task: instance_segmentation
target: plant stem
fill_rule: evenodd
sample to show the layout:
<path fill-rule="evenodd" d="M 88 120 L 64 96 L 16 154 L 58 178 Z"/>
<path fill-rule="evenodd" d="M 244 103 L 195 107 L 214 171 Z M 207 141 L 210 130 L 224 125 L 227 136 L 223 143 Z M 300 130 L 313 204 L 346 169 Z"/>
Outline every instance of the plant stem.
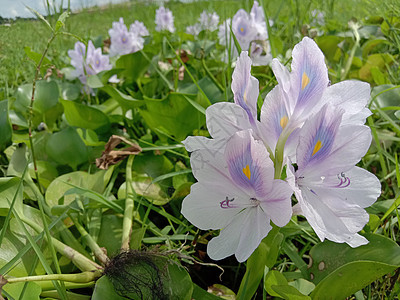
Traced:
<path fill-rule="evenodd" d="M 71 215 L 69 215 L 75 226 L 78 230 L 82 237 L 87 243 L 90 248 L 93 252 L 96 258 L 104 265 L 110 260 L 107 256 L 95 241 L 92 237 L 77 220 L 76 218 L 75 218 Z"/>
<path fill-rule="evenodd" d="M 77 267 L 83 271 L 90 271 L 96 269 L 100 270 L 103 269 L 101 266 L 86 257 L 72 248 L 66 245 L 53 237 L 51 237 L 51 241 L 57 251 L 71 260 Z M 43 228 L 31 220 L 21 216 L 21 220 L 28 225 L 38 232 L 42 232 Z"/>
<path fill-rule="evenodd" d="M 128 250 L 129 248 L 131 234 L 133 221 L 134 203 L 134 192 L 132 186 L 132 168 L 134 157 L 134 155 L 129 155 L 126 168 L 126 191 L 125 208 L 123 220 L 122 237 L 121 250 Z"/>
<path fill-rule="evenodd" d="M 34 169 L 35 175 L 39 188 L 40 192 L 43 193 L 41 187 L 39 179 L 39 175 L 37 170 L 37 166 L 35 154 L 34 149 L 32 134 L 33 107 L 36 87 L 36 81 L 38 80 L 41 66 L 51 44 L 55 38 L 57 34 L 53 32 L 52 36 L 50 38 L 47 43 L 46 47 L 36 67 L 35 76 L 33 82 L 31 99 L 29 109 L 28 125 L 29 131 L 29 141 L 31 149 L 33 165 L 34 165 Z"/>
<path fill-rule="evenodd" d="M 69 282 L 80 283 L 87 283 L 95 280 L 102 276 L 102 272 L 99 270 L 95 270 L 91 271 L 86 271 L 81 273 L 75 274 L 52 274 L 44 275 L 30 276 L 24 277 L 10 278 L 6 279 L 9 284 L 19 282 L 41 281 L 45 281 L 56 280 Z"/>

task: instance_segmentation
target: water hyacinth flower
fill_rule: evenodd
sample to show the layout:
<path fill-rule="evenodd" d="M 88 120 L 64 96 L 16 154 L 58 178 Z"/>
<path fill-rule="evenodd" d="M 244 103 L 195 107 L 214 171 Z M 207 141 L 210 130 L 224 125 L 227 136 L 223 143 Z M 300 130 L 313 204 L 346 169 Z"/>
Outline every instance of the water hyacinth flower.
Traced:
<path fill-rule="evenodd" d="M 341 82 L 333 85 L 329 85 L 328 71 L 324 59 L 323 53 L 312 39 L 306 37 L 295 46 L 292 55 L 292 72 L 288 71 L 277 59 L 273 59 L 271 66 L 278 82 L 277 86 L 267 95 L 261 110 L 260 120 L 265 128 L 263 138 L 273 152 L 279 139 L 286 141 L 285 152 L 295 162 L 294 154 L 296 147 L 296 129 L 301 128 L 305 120 L 318 111 L 327 103 L 345 110 L 343 118 L 345 123 L 362 124 L 371 113 L 366 107 L 370 93 L 369 84 L 363 82 L 351 80 Z"/>
<path fill-rule="evenodd" d="M 190 34 L 194 36 L 196 36 L 200 33 L 202 29 L 201 30 L 201 25 L 198 23 L 194 24 L 196 25 L 188 26 L 186 28 L 186 33 Z"/>
<path fill-rule="evenodd" d="M 235 133 L 227 143 L 224 153 L 213 154 L 205 150 L 199 150 L 192 153 L 191 162 L 193 173 L 198 182 L 191 187 L 191 192 L 182 202 L 182 214 L 193 224 L 202 230 L 213 229 L 221 229 L 219 236 L 214 238 L 208 243 L 207 252 L 212 259 L 219 260 L 234 254 L 239 262 L 245 261 L 258 246 L 262 240 L 272 228 L 270 224 L 271 219 L 276 226 L 285 226 L 291 218 L 291 196 L 293 192 L 287 183 L 281 180 L 273 178 L 273 165 L 263 145 L 253 139 L 251 132 L 248 130 Z"/>
<path fill-rule="evenodd" d="M 109 70 L 113 67 L 111 65 L 109 62 L 109 57 L 102 54 L 101 48 L 95 48 L 91 40 L 89 40 L 87 48 L 84 44 L 80 42 L 76 42 L 73 50 L 69 50 L 68 54 L 71 59 L 71 65 L 75 67 L 73 74 L 76 77 L 85 85 L 87 80 L 86 75 L 93 75 L 97 74 L 102 71 Z"/>
<path fill-rule="evenodd" d="M 220 19 L 217 13 L 216 12 L 208 13 L 208 12 L 204 10 L 201 14 L 199 18 L 199 23 L 202 30 L 205 30 L 214 31 L 218 29 L 219 19 Z"/>
<path fill-rule="evenodd" d="M 256 39 L 258 33 L 257 29 L 250 16 L 244 9 L 240 9 L 234 16 L 232 20 L 232 31 L 240 45 L 241 49 L 244 51 L 249 49 L 250 42 Z"/>
<path fill-rule="evenodd" d="M 266 41 L 262 41 L 261 40 L 262 44 L 254 42 L 251 42 L 250 47 L 250 57 L 254 66 L 261 66 L 268 65 L 271 63 L 272 59 L 272 55 L 270 51 L 269 43 Z"/>
<path fill-rule="evenodd" d="M 122 16 L 118 22 L 113 22 L 112 27 L 109 31 L 110 38 L 111 42 L 110 51 L 110 56 L 123 55 L 136 52 L 143 49 L 144 39 L 140 35 L 135 33 L 132 31 L 128 31 L 127 27 L 124 23 Z"/>
<path fill-rule="evenodd" d="M 380 182 L 374 175 L 363 169 L 354 166 L 366 154 L 371 142 L 371 135 L 370 128 L 366 126 L 353 124 L 341 125 L 343 110 L 325 105 L 322 109 L 305 123 L 300 132 L 300 138 L 296 153 L 298 169 L 295 173 L 292 167 L 288 166 L 288 179 L 295 192 L 301 212 L 306 218 L 321 240 L 327 239 L 340 243 L 346 243 L 353 247 L 357 247 L 365 244 L 369 241 L 357 233 L 365 226 L 369 219 L 369 214 L 363 209 L 374 203 L 380 194 Z"/>
<path fill-rule="evenodd" d="M 262 7 L 260 7 L 258 1 L 254 1 L 253 6 L 250 13 L 250 17 L 253 23 L 257 30 L 257 34 L 256 39 L 259 40 L 265 40 L 268 38 L 268 34 L 267 27 L 266 25 L 264 12 Z"/>
<path fill-rule="evenodd" d="M 164 30 L 168 31 L 172 33 L 175 32 L 174 22 L 174 18 L 172 13 L 169 9 L 164 7 L 165 6 L 161 6 L 160 8 L 156 10 L 155 25 L 156 23 L 156 31 L 164 31 Z"/>
<path fill-rule="evenodd" d="M 146 27 L 143 22 L 141 22 L 137 20 L 135 20 L 135 22 L 130 25 L 129 31 L 140 37 L 147 36 L 149 35 L 149 33 Z"/>

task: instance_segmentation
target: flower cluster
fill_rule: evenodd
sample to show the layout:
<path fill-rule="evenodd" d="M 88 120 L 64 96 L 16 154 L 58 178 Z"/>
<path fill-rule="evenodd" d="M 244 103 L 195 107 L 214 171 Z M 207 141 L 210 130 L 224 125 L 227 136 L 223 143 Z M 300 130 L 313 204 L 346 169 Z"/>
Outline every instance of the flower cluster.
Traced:
<path fill-rule="evenodd" d="M 263 10 L 259 5 L 255 0 L 250 13 L 248 13 L 242 9 L 238 10 L 232 19 L 228 19 L 219 26 L 219 31 L 218 35 L 220 44 L 225 46 L 231 49 L 231 57 L 238 57 L 238 52 L 234 44 L 233 38 L 230 33 L 231 28 L 239 44 L 241 49 L 246 51 L 250 50 L 250 56 L 252 59 L 254 65 L 267 65 L 271 62 L 272 58 L 270 51 L 269 45 L 267 41 L 268 35 L 267 27 Z"/>
<path fill-rule="evenodd" d="M 71 65 L 76 68 L 71 75 L 78 78 L 85 85 L 87 81 L 87 75 L 93 75 L 97 74 L 102 71 L 106 70 L 110 70 L 112 67 L 109 61 L 109 57 L 102 54 L 101 48 L 95 48 L 91 40 L 89 40 L 87 48 L 85 44 L 81 42 L 76 42 L 73 50 L 68 50 L 68 55 L 71 59 Z"/>
<path fill-rule="evenodd" d="M 201 14 L 198 20 L 199 22 L 194 25 L 186 27 L 186 33 L 196 36 L 202 31 L 205 30 L 214 31 L 218 29 L 219 20 L 219 16 L 215 12 L 211 13 L 208 13 L 208 12 L 204 10 Z"/>
<path fill-rule="evenodd" d="M 135 20 L 135 23 L 131 24 L 129 31 L 127 27 L 124 23 L 122 16 L 118 22 L 113 22 L 112 27 L 109 31 L 110 39 L 111 40 L 110 53 L 109 51 L 110 56 L 123 55 L 136 52 L 143 49 L 144 41 L 143 36 L 150 35 L 147 29 L 143 23 Z"/>
<path fill-rule="evenodd" d="M 156 10 L 155 22 L 156 26 L 156 31 L 163 31 L 165 30 L 170 32 L 173 33 L 175 32 L 174 22 L 174 18 L 172 13 L 169 9 L 164 7 L 165 6 L 161 6 L 160 8 Z"/>
<path fill-rule="evenodd" d="M 374 175 L 356 165 L 368 150 L 371 142 L 371 131 L 364 123 L 370 112 L 366 107 L 371 90 L 367 83 L 349 80 L 330 85 L 323 54 L 314 41 L 306 37 L 293 48 L 291 73 L 275 58 L 272 63 L 272 68 L 279 84 L 264 98 L 259 121 L 257 117 L 257 102 L 259 91 L 258 80 L 251 75 L 251 60 L 246 51 L 240 54 L 233 74 L 232 87 L 235 103 L 217 103 L 209 107 L 206 112 L 208 130 L 212 138 L 198 137 L 189 137 L 183 142 L 187 150 L 191 152 L 191 164 L 194 175 L 198 181 L 191 187 L 191 193 L 183 200 L 182 213 L 192 224 L 201 229 L 221 229 L 220 234 L 209 242 L 207 252 L 212 259 L 221 259 L 234 254 L 240 262 L 245 261 L 258 246 L 271 229 L 271 221 L 278 227 L 286 226 L 293 214 L 303 214 L 321 240 L 327 239 L 355 247 L 368 243 L 367 239 L 357 233 L 368 223 L 369 215 L 364 209 L 374 203 L 380 194 L 380 182 Z M 292 207 L 293 193 L 297 203 Z"/>

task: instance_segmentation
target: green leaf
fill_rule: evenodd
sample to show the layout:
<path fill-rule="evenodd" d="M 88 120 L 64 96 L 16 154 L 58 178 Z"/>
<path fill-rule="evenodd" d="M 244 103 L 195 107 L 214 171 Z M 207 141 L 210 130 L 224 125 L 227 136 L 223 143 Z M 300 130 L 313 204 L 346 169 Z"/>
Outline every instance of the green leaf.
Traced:
<path fill-rule="evenodd" d="M 149 65 L 149 64 L 148 60 L 147 60 L 140 51 L 134 53 L 121 56 L 116 62 L 116 68 L 122 69 L 126 70 L 120 74 L 124 77 L 126 78 L 130 81 L 136 81 L 147 69 Z"/>
<path fill-rule="evenodd" d="M 1 101 L 0 102 L 0 152 L 4 151 L 11 143 L 12 135 L 12 128 L 11 123 L 9 117 L 8 104 L 8 100 L 3 100 Z"/>
<path fill-rule="evenodd" d="M 101 170 L 93 174 L 89 174 L 85 172 L 81 171 L 73 172 L 65 174 L 56 178 L 49 186 L 46 191 L 45 199 L 47 204 L 51 207 L 61 204 L 66 205 L 70 204 L 75 199 L 75 195 L 65 195 L 66 192 L 72 188 L 70 184 L 89 189 L 95 192 L 102 193 L 107 183 L 106 175 L 108 171 Z"/>
<path fill-rule="evenodd" d="M 366 245 L 355 248 L 352 248 L 346 244 L 339 244 L 328 241 L 319 244 L 313 247 L 310 252 L 313 262 L 310 271 L 312 275 L 313 281 L 317 285 L 311 296 L 315 299 L 324 299 L 328 296 L 333 299 L 343 299 L 351 295 L 382 276 L 394 270 L 400 266 L 400 247 L 393 241 L 381 235 L 369 234 L 364 235 L 370 242 Z"/>
<path fill-rule="evenodd" d="M 107 85 L 102 88 L 109 96 L 118 101 L 119 104 L 126 110 L 133 109 L 139 106 L 145 105 L 145 102 L 142 100 L 135 99 L 129 95 L 127 95 L 121 92 L 117 89 L 111 86 Z"/>
<path fill-rule="evenodd" d="M 30 47 L 26 46 L 25 45 L 24 50 L 25 54 L 34 62 L 36 66 L 38 65 L 42 56 L 42 55 L 36 52 L 32 51 Z M 43 60 L 41 67 L 41 71 L 46 70 L 47 67 L 52 64 L 50 60 L 49 59 L 45 57 Z"/>
<path fill-rule="evenodd" d="M 64 107 L 64 113 L 69 125 L 104 132 L 108 130 L 110 126 L 109 120 L 106 114 L 95 108 L 72 101 L 66 100 L 60 100 L 60 101 Z"/>
<path fill-rule="evenodd" d="M 139 109 L 143 118 L 150 128 L 154 129 L 161 129 L 162 131 L 166 131 L 180 141 L 184 139 L 195 129 L 201 128 L 205 123 L 205 116 L 201 113 L 186 100 L 184 94 L 175 93 L 171 93 L 164 99 L 156 101 L 150 101 L 146 100 L 146 109 L 142 108 Z"/>
<path fill-rule="evenodd" d="M 53 81 L 47 81 L 44 80 L 36 82 L 36 86 L 33 105 L 34 110 L 40 113 L 44 113 L 52 108 L 57 105 L 59 96 L 59 89 L 57 83 Z M 27 112 L 31 102 L 32 92 L 32 84 L 25 84 L 18 87 L 16 95 L 16 100 L 13 105 L 17 111 L 23 112 Z"/>
<path fill-rule="evenodd" d="M 42 291 L 41 287 L 34 282 L 16 282 L 18 283 L 6 284 L 3 288 L 4 290 L 15 299 L 34 300 L 38 300 L 40 299 L 40 295 Z M 23 297 L 21 297 L 22 295 L 21 295 L 23 291 Z"/>
<path fill-rule="evenodd" d="M 288 285 L 273 285 L 271 288 L 276 292 L 277 292 L 280 297 L 285 299 L 288 300 L 311 300 L 311 298 L 310 297 L 299 292 L 295 287 Z"/>
<path fill-rule="evenodd" d="M 79 136 L 75 129 L 71 127 L 67 127 L 61 131 L 51 135 L 48 139 L 46 146 L 46 151 L 50 158 L 60 164 L 69 165 L 75 169 L 80 164 L 88 160 L 88 152 L 87 148 L 82 140 Z"/>
<path fill-rule="evenodd" d="M 195 300 L 221 300 L 222 298 L 216 296 L 210 293 L 209 293 L 200 287 L 196 284 L 193 284 L 193 290 L 192 299 Z"/>
<path fill-rule="evenodd" d="M 289 285 L 284 275 L 278 271 L 272 270 L 266 274 L 264 283 L 264 287 L 268 294 L 272 296 L 277 297 L 283 298 L 289 300 L 310 300 L 310 297 L 303 294 L 296 289 L 296 287 Z"/>
<path fill-rule="evenodd" d="M 105 299 L 112 300 L 126 300 L 127 298 L 118 295 L 115 290 L 112 284 L 106 275 L 97 280 L 96 283 L 92 297 L 92 300 L 101 300 Z"/>
<path fill-rule="evenodd" d="M 25 5 L 25 6 L 31 13 L 37 17 L 42 21 L 49 27 L 51 31 L 54 31 L 52 27 L 49 22 L 45 19 L 43 15 L 42 15 L 37 11 L 34 9 L 30 7 Z"/>
<path fill-rule="evenodd" d="M 104 86 L 102 82 L 97 75 L 89 75 L 87 79 L 87 85 L 91 88 L 100 88 Z"/>
<path fill-rule="evenodd" d="M 132 187 L 137 195 L 141 196 L 147 199 L 147 200 L 155 205 L 164 205 L 171 200 L 158 183 L 152 183 L 152 178 L 142 175 L 137 175 L 132 178 Z M 126 183 L 127 182 L 123 183 L 118 191 L 118 199 L 124 199 L 126 195 Z"/>
<path fill-rule="evenodd" d="M 19 213 L 22 213 L 22 209 L 23 199 L 22 189 L 18 189 L 20 179 L 16 177 L 2 177 L 0 180 L 0 215 L 3 216 L 7 215 L 9 209 L 15 197 L 14 209 Z"/>
<path fill-rule="evenodd" d="M 59 17 L 56 23 L 55 30 L 57 32 L 64 27 L 66 19 L 68 18 L 70 14 L 69 11 L 66 11 L 62 13 Z"/>

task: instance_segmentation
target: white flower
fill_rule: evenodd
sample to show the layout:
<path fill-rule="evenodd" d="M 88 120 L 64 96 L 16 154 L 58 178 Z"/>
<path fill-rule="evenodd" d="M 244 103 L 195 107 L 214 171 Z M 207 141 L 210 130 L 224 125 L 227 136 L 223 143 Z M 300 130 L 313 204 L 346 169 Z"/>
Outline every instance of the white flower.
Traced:
<path fill-rule="evenodd" d="M 217 15 L 216 12 L 210 13 L 204 10 L 201 14 L 199 18 L 199 22 L 202 29 L 203 30 L 205 30 L 214 31 L 218 29 L 219 19 L 218 13 Z"/>
<path fill-rule="evenodd" d="M 160 8 L 156 10 L 155 25 L 156 23 L 156 31 L 161 31 L 166 30 L 171 32 L 171 33 L 175 32 L 174 22 L 174 18 L 172 13 L 169 9 L 162 6 Z"/>
<path fill-rule="evenodd" d="M 215 260 L 219 260 L 234 254 L 239 262 L 245 262 L 272 228 L 270 224 L 271 219 L 275 225 L 282 227 L 287 224 L 291 217 L 291 200 L 292 190 L 286 182 L 274 178 L 273 165 L 262 143 L 254 141 L 251 132 L 247 130 L 234 134 L 227 144 L 224 153 L 213 153 L 206 150 L 195 151 L 191 156 L 191 162 L 193 173 L 198 182 L 192 186 L 191 192 L 184 200 L 182 204 L 182 214 L 193 224 L 202 230 L 213 229 L 221 229 L 220 235 L 209 242 L 207 249 L 208 255 Z"/>
<path fill-rule="evenodd" d="M 128 31 L 127 27 L 124 23 L 123 18 L 120 18 L 119 22 L 113 22 L 113 27 L 109 31 L 111 41 L 110 52 L 110 56 L 123 55 L 136 52 L 143 48 L 144 40 L 141 36 L 131 31 Z"/>

